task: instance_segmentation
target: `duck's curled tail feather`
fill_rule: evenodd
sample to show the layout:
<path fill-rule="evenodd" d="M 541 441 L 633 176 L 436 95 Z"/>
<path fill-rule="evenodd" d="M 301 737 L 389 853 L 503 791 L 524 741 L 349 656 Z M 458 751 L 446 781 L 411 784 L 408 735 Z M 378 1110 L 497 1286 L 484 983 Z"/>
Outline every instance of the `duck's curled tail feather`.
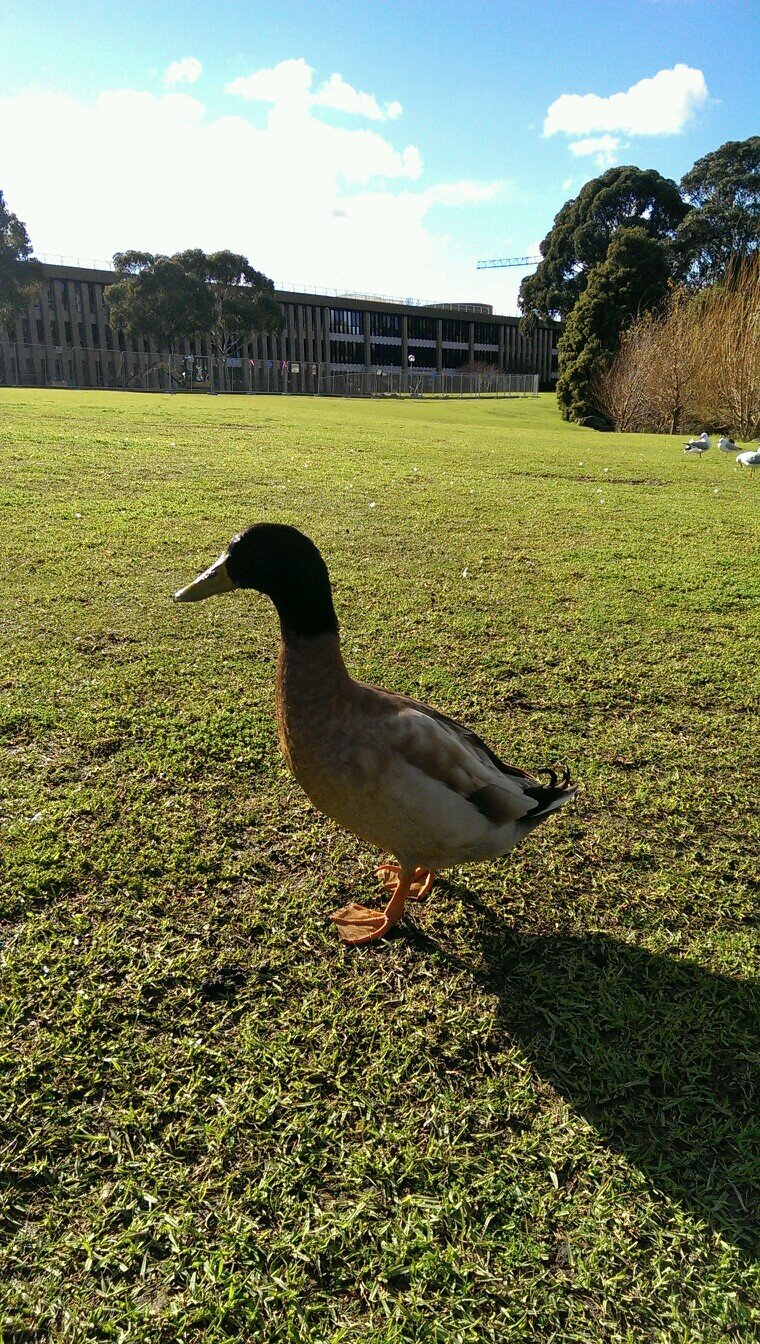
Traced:
<path fill-rule="evenodd" d="M 548 775 L 550 782 L 547 786 L 539 785 L 524 788 L 525 795 L 535 799 L 538 806 L 530 811 L 519 823 L 522 833 L 526 834 L 544 819 L 552 812 L 559 809 L 576 796 L 579 786 L 570 782 L 570 771 L 565 766 L 559 778 L 554 770 L 547 768 L 538 771 L 538 775 Z"/>

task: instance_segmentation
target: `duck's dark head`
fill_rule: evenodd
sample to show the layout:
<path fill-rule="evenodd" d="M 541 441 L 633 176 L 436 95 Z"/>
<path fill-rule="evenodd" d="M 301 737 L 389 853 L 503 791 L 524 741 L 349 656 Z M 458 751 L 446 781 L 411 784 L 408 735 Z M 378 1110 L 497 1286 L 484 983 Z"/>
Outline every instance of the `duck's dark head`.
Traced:
<path fill-rule="evenodd" d="M 295 635 L 313 635 L 337 631 L 338 627 L 333 605 L 329 578 L 325 564 L 316 546 L 297 529 L 286 525 L 262 523 L 254 525 L 235 536 L 219 559 L 192 582 L 174 594 L 175 601 L 194 601 L 240 588 L 250 588 L 268 595 L 277 609 L 284 632 Z"/>

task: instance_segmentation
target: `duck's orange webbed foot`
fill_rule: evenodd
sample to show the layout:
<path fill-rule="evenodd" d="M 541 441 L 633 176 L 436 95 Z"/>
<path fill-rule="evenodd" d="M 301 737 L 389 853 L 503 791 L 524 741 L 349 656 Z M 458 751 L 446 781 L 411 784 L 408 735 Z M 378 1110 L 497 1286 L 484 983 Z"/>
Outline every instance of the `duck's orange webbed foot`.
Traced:
<path fill-rule="evenodd" d="M 330 917 L 337 926 L 342 941 L 358 945 L 375 941 L 395 926 L 402 917 L 415 875 L 414 871 L 404 871 L 399 869 L 391 898 L 383 911 L 376 911 L 352 902 L 341 910 L 333 913 Z"/>
<path fill-rule="evenodd" d="M 435 880 L 435 871 L 419 867 L 414 870 L 411 882 L 409 894 L 409 899 L 419 901 L 425 899 L 429 893 Z M 400 865 L 388 863 L 380 866 L 375 870 L 384 888 L 392 894 L 397 888 L 402 870 Z"/>

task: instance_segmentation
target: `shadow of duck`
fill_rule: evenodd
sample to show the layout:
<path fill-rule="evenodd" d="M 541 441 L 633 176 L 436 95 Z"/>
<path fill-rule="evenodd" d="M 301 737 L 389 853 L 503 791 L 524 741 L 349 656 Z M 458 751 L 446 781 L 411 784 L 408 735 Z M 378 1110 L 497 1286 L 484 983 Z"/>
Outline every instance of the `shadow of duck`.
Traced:
<path fill-rule="evenodd" d="M 637 1166 L 654 1188 L 677 1200 L 730 1241 L 746 1250 L 759 1249 L 760 1137 L 759 1052 L 760 994 L 757 984 L 717 974 L 693 962 L 648 951 L 605 934 L 522 934 L 506 929 L 493 912 L 463 887 L 448 883 L 448 890 L 468 906 L 470 946 L 455 955 L 414 928 L 410 939 L 419 954 L 434 955 L 471 972 L 484 988 L 498 995 L 502 1027 L 570 1106 L 593 1126 L 602 1141 Z"/>

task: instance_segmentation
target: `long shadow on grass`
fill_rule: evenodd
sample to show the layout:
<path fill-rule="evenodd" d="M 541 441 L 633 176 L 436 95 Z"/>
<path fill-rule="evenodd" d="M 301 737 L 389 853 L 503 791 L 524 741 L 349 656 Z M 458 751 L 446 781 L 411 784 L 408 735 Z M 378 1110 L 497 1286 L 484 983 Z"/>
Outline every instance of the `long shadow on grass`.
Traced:
<path fill-rule="evenodd" d="M 697 964 L 647 952 L 608 936 L 518 935 L 505 929 L 493 913 L 462 888 L 455 889 L 473 915 L 472 931 L 482 958 L 476 977 L 499 995 L 503 1024 L 541 1073 L 596 1130 L 603 1142 L 626 1155 L 660 1191 L 677 1199 L 738 1246 L 758 1248 L 760 1172 L 760 1100 L 758 1056 L 759 986 L 708 972 Z"/>

